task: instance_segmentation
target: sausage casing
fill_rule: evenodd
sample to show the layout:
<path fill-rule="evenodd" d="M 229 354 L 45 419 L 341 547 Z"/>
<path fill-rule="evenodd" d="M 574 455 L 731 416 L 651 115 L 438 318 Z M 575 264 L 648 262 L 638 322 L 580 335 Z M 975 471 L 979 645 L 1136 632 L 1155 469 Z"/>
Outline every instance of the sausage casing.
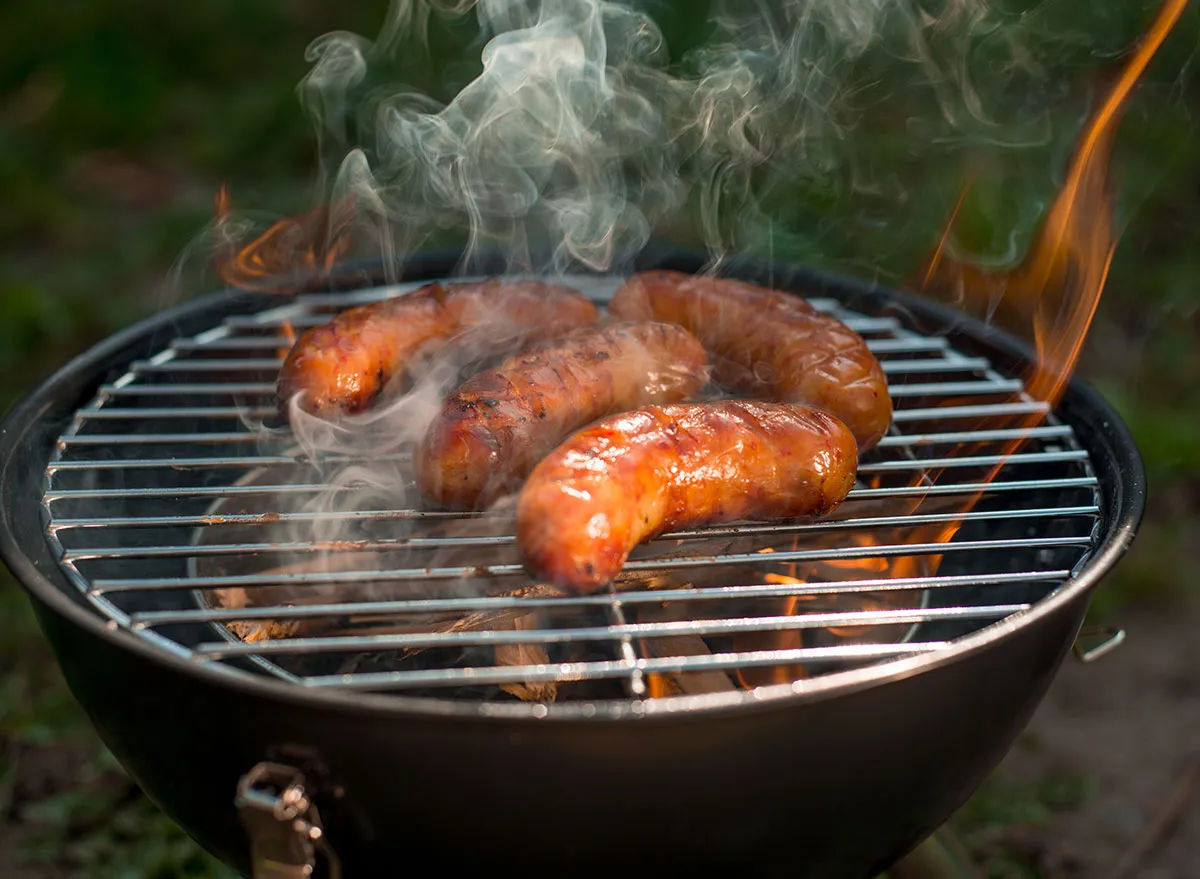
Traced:
<path fill-rule="evenodd" d="M 608 310 L 623 320 L 654 319 L 680 324 L 699 338 L 714 358 L 714 380 L 751 396 L 812 405 L 833 413 L 851 429 L 862 451 L 872 446 L 883 436 L 891 422 L 892 408 L 884 372 L 862 338 L 838 320 L 817 310 L 798 296 L 732 279 L 690 275 L 677 271 L 656 270 L 635 275 L 617 292 Z"/>
<path fill-rule="evenodd" d="M 605 415 L 650 403 L 683 400 L 695 394 L 707 383 L 707 356 L 702 344 L 683 328 L 662 322 L 630 322 L 580 329 L 507 358 L 504 362 L 469 379 L 443 402 L 415 455 L 418 484 L 427 499 L 438 505 L 454 509 L 478 509 L 517 488 L 537 462 L 575 430 Z"/>
<path fill-rule="evenodd" d="M 599 315 L 595 305 L 573 288 L 549 283 L 490 280 L 476 283 L 430 284 L 410 294 L 351 308 L 337 315 L 330 323 L 307 330 L 297 341 L 284 361 L 276 385 L 282 409 L 297 393 L 300 408 L 323 417 L 357 413 L 369 405 L 392 378 L 403 377 L 414 357 L 468 333 L 477 353 L 499 352 L 573 328 L 595 323 Z"/>
<path fill-rule="evenodd" d="M 517 507 L 517 543 L 527 570 L 535 577 L 575 591 L 591 591 L 616 578 L 634 546 L 666 530 L 741 519 L 773 519 L 827 514 L 841 503 L 854 483 L 857 465 L 856 441 L 847 427 L 824 410 L 793 404 L 724 400 L 719 402 L 650 406 L 604 419 L 571 437 L 535 466 L 520 494 Z"/>

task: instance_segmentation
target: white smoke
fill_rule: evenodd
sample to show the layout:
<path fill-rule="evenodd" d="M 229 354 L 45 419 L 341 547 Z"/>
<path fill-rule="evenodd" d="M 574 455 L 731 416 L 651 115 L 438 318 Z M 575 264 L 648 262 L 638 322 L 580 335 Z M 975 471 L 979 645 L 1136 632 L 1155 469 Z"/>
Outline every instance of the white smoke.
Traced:
<path fill-rule="evenodd" d="M 474 256 L 502 254 L 510 271 L 612 270 L 627 264 L 653 235 L 682 231 L 701 242 L 716 258 L 744 244 L 745 230 L 763 221 L 761 200 L 779 178 L 817 180 L 845 173 L 844 136 L 862 110 L 856 102 L 875 85 L 873 59 L 885 58 L 913 72 L 909 87 L 930 93 L 946 119 L 988 125 L 987 114 L 968 74 L 971 41 L 994 23 L 985 0 L 954 0 L 937 4 L 903 0 L 715 0 L 707 5 L 709 38 L 682 58 L 674 59 L 652 15 L 655 5 L 598 0 L 491 0 L 448 2 L 405 0 L 394 3 L 377 41 L 341 31 L 323 36 L 308 49 L 314 67 L 298 88 L 327 154 L 342 151 L 341 167 L 321 191 L 330 201 L 350 197 L 360 213 L 369 253 L 394 268 L 432 236 L 458 230 L 466 240 L 466 269 Z M 431 19 L 469 16 L 479 32 L 481 71 L 447 102 L 398 83 L 372 82 L 372 71 L 407 53 L 428 51 L 424 38 Z"/>

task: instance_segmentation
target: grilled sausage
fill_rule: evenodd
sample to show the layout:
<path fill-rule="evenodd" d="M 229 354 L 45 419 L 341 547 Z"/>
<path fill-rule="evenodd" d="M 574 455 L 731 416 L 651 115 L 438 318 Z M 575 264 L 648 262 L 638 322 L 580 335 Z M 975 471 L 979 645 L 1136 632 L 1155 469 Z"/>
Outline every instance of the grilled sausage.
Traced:
<path fill-rule="evenodd" d="M 632 277 L 616 294 L 608 310 L 622 319 L 655 319 L 679 324 L 695 334 L 705 345 L 714 361 L 714 380 L 751 396 L 808 404 L 830 411 L 852 429 L 861 451 L 873 446 L 889 428 L 892 411 L 885 374 L 862 338 L 835 318 L 821 313 L 796 295 L 731 279 L 696 276 L 674 271 L 650 271 Z"/>
<path fill-rule="evenodd" d="M 526 568 L 533 576 L 574 591 L 591 591 L 616 578 L 634 546 L 669 529 L 748 518 L 769 519 L 826 514 L 843 500 L 854 482 L 857 464 L 856 441 L 847 427 L 824 410 L 792 404 L 726 400 L 715 402 L 648 407 L 607 418 L 571 437 L 536 466 L 517 498 L 517 542 Z"/>
<path fill-rule="evenodd" d="M 599 313 L 592 303 L 573 288 L 542 282 L 506 282 L 492 280 L 478 283 L 429 284 L 410 294 L 349 309 L 336 316 L 329 324 L 310 329 L 297 340 L 281 368 L 276 386 L 282 410 L 296 393 L 302 409 L 324 417 L 356 413 L 367 407 L 391 379 L 404 376 L 414 356 L 469 332 L 480 353 L 507 351 L 526 341 L 549 337 L 572 328 L 595 323 Z"/>
<path fill-rule="evenodd" d="M 560 339 L 511 356 L 495 368 L 470 378 L 442 404 L 415 456 L 418 482 L 426 498 L 441 506 L 458 509 L 481 508 L 516 488 L 538 461 L 575 430 L 603 416 L 649 403 L 678 401 L 694 395 L 707 381 L 707 356 L 701 343 L 679 326 L 656 322 L 634 322 L 579 329 Z"/>

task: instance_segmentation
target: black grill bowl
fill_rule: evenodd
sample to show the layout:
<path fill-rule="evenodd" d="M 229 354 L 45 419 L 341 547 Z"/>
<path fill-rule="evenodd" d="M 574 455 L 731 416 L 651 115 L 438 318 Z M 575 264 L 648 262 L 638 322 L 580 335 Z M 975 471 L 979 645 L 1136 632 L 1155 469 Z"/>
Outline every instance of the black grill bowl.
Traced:
<path fill-rule="evenodd" d="M 40 509 L 44 468 L 62 427 L 107 377 L 175 336 L 203 328 L 226 314 L 257 309 L 261 299 L 220 292 L 165 312 L 107 340 L 67 365 L 13 408 L 0 431 L 0 552 L 30 598 L 72 691 L 109 747 L 148 795 L 208 850 L 244 871 L 250 871 L 248 842 L 233 805 L 239 777 L 266 758 L 320 764 L 316 799 L 328 839 L 350 877 L 390 875 L 422 861 L 457 868 L 653 874 L 662 871 L 871 878 L 947 820 L 1000 761 L 1037 706 L 1080 628 L 1093 588 L 1129 546 L 1144 508 L 1145 478 L 1135 446 L 1117 415 L 1092 388 L 1075 380 L 1056 411 L 1087 450 L 1101 487 L 1101 514 L 1096 551 L 1068 584 L 1026 611 L 960 639 L 947 649 L 862 669 L 826 687 L 818 678 L 798 692 L 784 688 L 642 703 L 565 704 L 539 718 L 526 707 L 316 691 L 264 677 L 231 677 L 170 654 L 105 622 L 64 578 L 46 541 Z M 748 264 L 735 273 L 809 294 L 836 297 L 867 314 L 900 314 L 915 327 L 947 334 L 961 351 L 983 354 L 1015 376 L 1032 355 L 1012 338 L 913 297 L 788 267 Z M 445 277 L 454 261 L 432 258 L 409 267 L 410 278 Z M 645 266 L 698 270 L 698 258 L 674 256 L 648 259 Z"/>

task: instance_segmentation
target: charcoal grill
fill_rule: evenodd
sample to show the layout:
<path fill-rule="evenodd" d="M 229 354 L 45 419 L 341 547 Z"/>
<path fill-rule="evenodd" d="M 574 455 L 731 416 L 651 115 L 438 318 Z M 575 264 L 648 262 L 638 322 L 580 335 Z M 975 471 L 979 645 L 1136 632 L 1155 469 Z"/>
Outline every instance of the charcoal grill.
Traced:
<path fill-rule="evenodd" d="M 1027 395 L 1020 377 L 1029 353 L 1009 337 L 921 300 L 843 279 L 776 265 L 739 265 L 737 275 L 799 292 L 861 333 L 884 365 L 896 411 L 892 431 L 861 461 L 859 485 L 831 520 L 725 526 L 670 533 L 639 549 L 612 590 L 568 598 L 529 581 L 517 561 L 508 511 L 467 515 L 427 512 L 354 480 L 355 454 L 306 458 L 274 418 L 273 383 L 288 330 L 299 332 L 348 305 L 398 293 L 448 273 L 454 261 L 431 258 L 389 287 L 351 276 L 286 301 L 225 291 L 172 310 L 107 341 L 67 366 L 13 410 L 1 441 L 4 557 L 27 588 L 69 682 L 109 746 L 151 797 L 213 853 L 249 871 L 248 828 L 258 856 L 301 867 L 339 857 L 351 877 L 437 851 L 457 865 L 643 870 L 701 865 L 818 876 L 873 876 L 957 809 L 1009 747 L 1078 634 L 1092 588 L 1129 544 L 1143 507 L 1144 481 L 1136 450 L 1120 420 L 1093 390 L 1076 381 L 1055 411 Z M 402 474 L 409 450 L 396 443 L 369 456 Z M 616 288 L 610 278 L 567 279 L 601 302 Z M 700 261 L 676 254 L 646 264 L 696 271 Z"/>

